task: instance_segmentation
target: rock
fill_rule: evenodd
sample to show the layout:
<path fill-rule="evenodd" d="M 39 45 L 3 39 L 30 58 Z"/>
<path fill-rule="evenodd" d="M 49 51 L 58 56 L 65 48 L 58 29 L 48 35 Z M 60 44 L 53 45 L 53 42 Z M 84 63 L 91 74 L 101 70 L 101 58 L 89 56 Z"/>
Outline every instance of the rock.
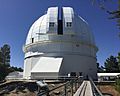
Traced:
<path fill-rule="evenodd" d="M 52 87 L 55 87 L 55 84 L 51 84 Z"/>
<path fill-rule="evenodd" d="M 53 92 L 55 95 L 59 95 L 60 93 L 60 91 L 55 91 Z"/>
<path fill-rule="evenodd" d="M 69 89 L 66 91 L 71 92 L 71 90 Z"/>

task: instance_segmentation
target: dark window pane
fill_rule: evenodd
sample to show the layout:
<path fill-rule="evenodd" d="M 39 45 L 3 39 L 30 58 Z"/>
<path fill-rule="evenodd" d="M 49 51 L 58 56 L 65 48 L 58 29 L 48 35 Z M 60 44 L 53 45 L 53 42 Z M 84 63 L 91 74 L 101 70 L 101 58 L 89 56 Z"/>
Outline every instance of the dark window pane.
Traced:
<path fill-rule="evenodd" d="M 67 27 L 71 27 L 72 26 L 72 22 L 67 22 L 66 25 Z"/>
<path fill-rule="evenodd" d="M 50 22 L 49 25 L 49 27 L 54 27 L 55 22 L 54 24 L 54 22 Z"/>
<path fill-rule="evenodd" d="M 32 43 L 34 43 L 34 38 L 32 38 Z"/>

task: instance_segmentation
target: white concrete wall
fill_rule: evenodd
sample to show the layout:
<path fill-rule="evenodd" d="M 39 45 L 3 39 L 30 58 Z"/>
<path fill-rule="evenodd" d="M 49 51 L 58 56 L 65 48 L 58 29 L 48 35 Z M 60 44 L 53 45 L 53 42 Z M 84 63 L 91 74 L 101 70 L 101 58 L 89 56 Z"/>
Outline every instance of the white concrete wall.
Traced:
<path fill-rule="evenodd" d="M 56 72 L 48 72 L 50 73 L 46 72 L 41 72 L 43 73 L 40 72 L 38 73 L 31 73 L 31 79 L 52 79 L 50 78 L 55 79 L 59 78 L 58 77 L 58 73 Z"/>
<path fill-rule="evenodd" d="M 37 62 L 41 56 L 60 56 L 64 58 L 63 61 L 60 71 L 61 76 L 62 75 L 66 75 L 71 72 L 83 72 L 83 74 L 84 76 L 89 75 L 96 79 L 97 75 L 96 76 L 97 72 L 96 66 L 97 68 L 96 61 L 96 51 L 97 51 L 96 47 L 85 42 L 78 42 L 76 39 L 74 42 L 74 38 L 67 38 L 67 39 L 63 41 L 58 39 L 58 41 L 56 40 L 48 41 L 40 43 L 34 44 L 28 47 L 28 50 L 30 54 L 26 55 L 25 64 L 25 68 L 24 66 L 26 72 L 25 72 L 27 77 L 30 77 L 31 75 L 30 73 L 32 69 Z M 35 54 L 39 56 L 37 58 L 34 53 L 37 53 Z M 63 34 L 63 36 L 59 38 L 65 38 Z M 38 54 L 43 53 L 40 55 Z"/>
<path fill-rule="evenodd" d="M 65 51 L 70 52 L 68 51 L 72 52 L 76 52 L 80 53 L 79 52 L 84 54 L 88 53 L 86 54 L 92 54 L 92 56 L 96 56 L 97 48 L 95 45 L 85 41 L 80 38 L 76 36 L 66 35 L 58 36 L 60 35 L 47 35 L 46 40 L 43 40 L 38 42 L 32 43 L 34 44 L 27 45 L 25 49 L 26 49 L 26 53 L 29 52 L 42 52 L 40 53 L 44 52 L 42 53 L 47 52 L 63 52 Z"/>
<path fill-rule="evenodd" d="M 88 75 L 92 77 L 93 79 L 97 79 L 97 69 L 96 62 L 96 58 L 88 56 L 83 56 L 85 55 L 81 56 L 83 55 L 65 55 L 63 61 L 60 71 L 60 74 L 66 74 L 64 75 L 71 73 L 72 72 L 76 72 L 79 76 L 79 72 L 82 72 L 83 76 L 86 77 Z"/>
<path fill-rule="evenodd" d="M 97 73 L 96 58 L 94 57 L 82 55 L 77 54 L 79 55 L 72 55 L 68 54 L 70 55 L 61 54 L 61 57 L 63 57 L 63 61 L 61 67 L 60 66 L 60 71 L 59 75 L 64 76 L 62 75 L 68 76 L 66 75 L 72 72 L 77 72 L 78 75 L 80 71 L 81 73 L 82 71 L 83 76 L 89 75 L 90 76 L 94 79 L 97 79 Z M 39 57 L 32 58 L 32 61 L 31 60 L 31 58 L 28 58 L 24 61 L 28 61 L 24 63 L 26 63 L 26 67 L 24 67 L 26 71 L 24 76 L 24 78 L 26 74 L 26 77 L 30 77 L 31 75 L 31 71 L 33 67 L 30 67 L 37 63 L 37 60 L 41 57 L 37 56 Z M 44 73 L 44 76 L 57 76 L 57 75 L 49 73 Z M 41 73 L 37 76 L 42 76 L 41 74 L 43 73 L 39 72 Z M 28 63 L 28 62 L 32 62 L 31 63 L 32 64 Z M 34 75 L 32 78 L 33 80 Z M 57 56 L 56 53 L 55 56 Z M 35 73 L 32 74 L 35 75 Z"/>
<path fill-rule="evenodd" d="M 30 59 L 25 59 L 24 62 L 24 67 L 23 78 L 26 79 L 30 79 L 31 77 L 31 71 L 30 73 L 31 69 L 32 58 L 28 58 Z"/>
<path fill-rule="evenodd" d="M 35 65 L 39 59 L 41 57 L 29 57 L 31 58 L 26 58 L 24 61 L 24 69 L 23 78 L 28 79 L 32 78 L 31 77 L 31 71 L 32 69 Z"/>

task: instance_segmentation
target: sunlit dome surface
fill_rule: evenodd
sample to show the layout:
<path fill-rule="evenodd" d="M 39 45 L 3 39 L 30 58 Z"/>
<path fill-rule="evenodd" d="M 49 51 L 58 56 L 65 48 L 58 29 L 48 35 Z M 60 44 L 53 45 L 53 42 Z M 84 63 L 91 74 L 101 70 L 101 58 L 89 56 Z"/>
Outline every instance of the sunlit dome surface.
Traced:
<path fill-rule="evenodd" d="M 53 34 L 60 35 L 69 35 L 69 36 L 71 35 L 75 37 L 77 38 L 74 40 L 78 41 L 85 42 L 89 44 L 94 44 L 94 41 L 93 34 L 92 34 L 88 24 L 83 18 L 75 14 L 74 13 L 72 8 L 68 7 L 63 7 L 63 11 L 62 15 L 64 15 L 60 18 L 62 18 L 62 22 L 63 30 L 62 34 L 59 34 L 58 31 L 58 20 L 59 22 L 58 17 L 59 19 L 58 14 L 58 7 L 54 8 L 50 7 L 52 8 L 49 8 L 46 14 L 42 16 L 37 20 L 34 22 L 29 31 L 26 41 L 26 45 L 32 43 L 33 43 L 32 41 L 34 38 L 34 43 L 40 41 L 48 40 L 52 39 L 50 40 L 54 40 L 57 38 L 49 38 L 50 35 L 55 35 Z M 71 10 L 68 10 L 69 9 Z M 68 23 L 65 23 L 66 22 Z"/>
<path fill-rule="evenodd" d="M 66 75 L 72 72 L 76 72 L 78 75 L 81 74 L 85 77 L 89 75 L 95 79 L 97 78 L 97 72 L 96 57 L 96 53 L 98 50 L 94 42 L 94 37 L 91 31 L 87 22 L 81 17 L 75 14 L 74 13 L 73 8 L 69 7 L 62 7 L 62 9 L 58 9 L 58 7 L 49 7 L 47 13 L 42 16 L 37 20 L 34 22 L 29 31 L 26 39 L 26 43 L 24 47 L 23 48 L 24 54 L 25 52 L 24 69 L 24 78 L 30 79 L 51 78 L 53 79 L 53 77 L 56 78 L 59 76 L 68 76 Z"/>

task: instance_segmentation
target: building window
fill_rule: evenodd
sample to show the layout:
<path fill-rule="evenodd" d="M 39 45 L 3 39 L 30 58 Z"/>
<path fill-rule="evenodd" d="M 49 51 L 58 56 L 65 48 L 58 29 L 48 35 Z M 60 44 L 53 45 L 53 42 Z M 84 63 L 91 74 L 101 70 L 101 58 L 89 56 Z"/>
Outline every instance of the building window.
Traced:
<path fill-rule="evenodd" d="M 76 44 L 76 47 L 79 47 L 79 44 Z"/>
<path fill-rule="evenodd" d="M 50 22 L 49 25 L 49 27 L 54 27 L 55 23 L 54 22 Z"/>
<path fill-rule="evenodd" d="M 68 27 L 72 27 L 72 22 L 67 22 L 66 25 Z"/>
<path fill-rule="evenodd" d="M 34 43 L 34 38 L 32 38 L 32 43 Z"/>

